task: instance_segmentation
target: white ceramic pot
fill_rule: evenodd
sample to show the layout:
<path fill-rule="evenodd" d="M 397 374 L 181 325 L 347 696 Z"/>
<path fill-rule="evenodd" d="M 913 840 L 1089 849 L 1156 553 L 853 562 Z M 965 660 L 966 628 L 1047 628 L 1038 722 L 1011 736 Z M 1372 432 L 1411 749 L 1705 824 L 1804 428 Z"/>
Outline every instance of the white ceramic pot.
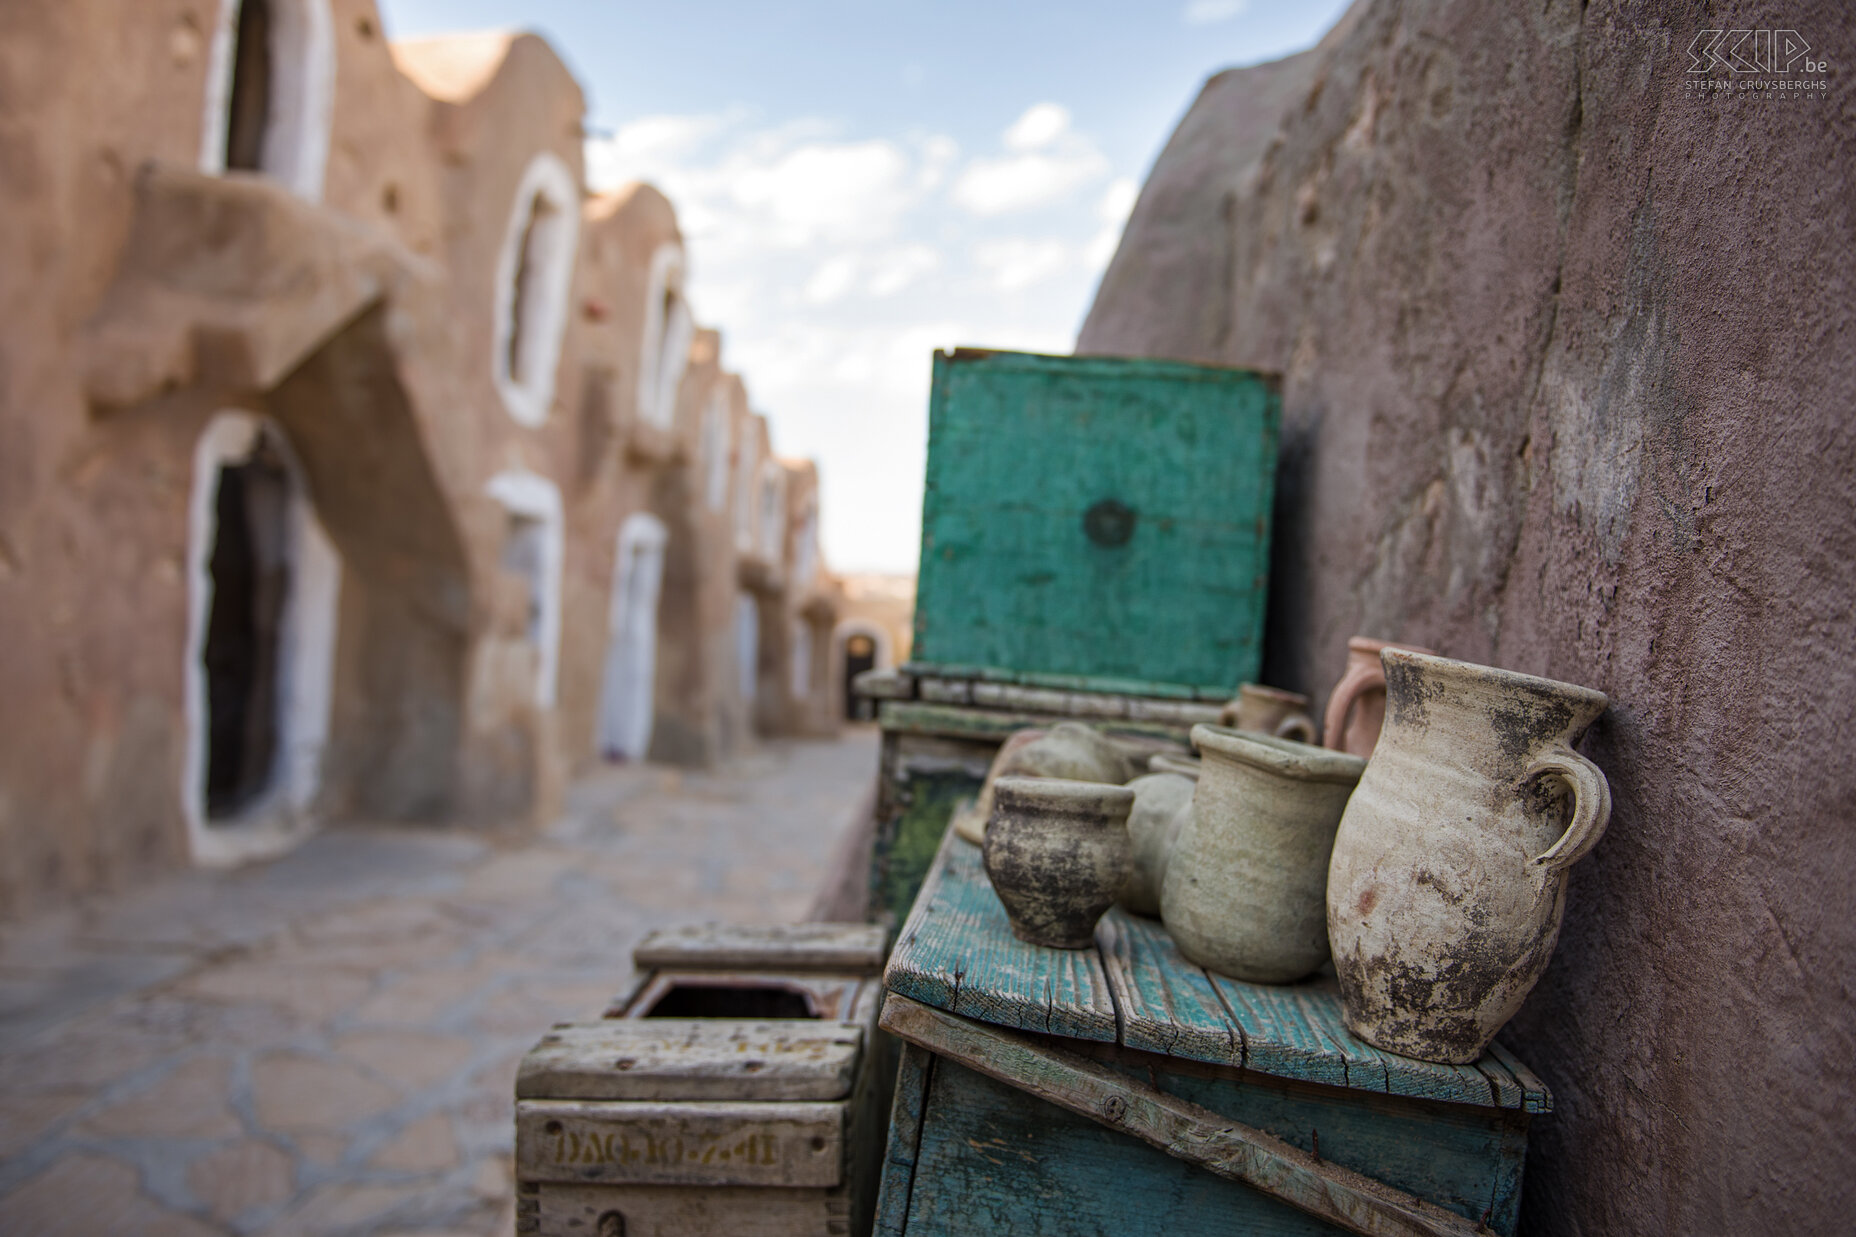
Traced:
<path fill-rule="evenodd" d="M 1610 795 L 1604 774 L 1569 746 L 1606 709 L 1607 696 L 1593 689 L 1388 647 L 1381 655 L 1387 686 L 1387 716 L 1368 768 L 1341 822 L 1328 875 L 1328 925 L 1349 1028 L 1375 1046 L 1421 1060 L 1471 1064 L 1521 1004 L 1551 959 L 1564 907 L 1566 871 L 1596 844 L 1609 821 Z"/>
<path fill-rule="evenodd" d="M 1196 779 L 1174 772 L 1157 772 L 1137 778 L 1127 785 L 1135 797 L 1127 822 L 1132 850 L 1132 869 L 1117 901 L 1130 910 L 1150 917 L 1160 915 L 1160 892 L 1171 852 L 1192 801 Z M 1155 762 L 1168 758 L 1154 757 Z"/>
<path fill-rule="evenodd" d="M 1162 919 L 1184 955 L 1193 961 L 1231 977 L 1259 982 L 1289 982 L 1313 973 L 1328 956 L 1324 893 L 1331 844 L 1346 801 L 1366 765 L 1360 758 L 1259 733 L 1198 724 L 1191 735 L 1203 758 L 1201 778 L 1166 869 L 1161 896 Z"/>

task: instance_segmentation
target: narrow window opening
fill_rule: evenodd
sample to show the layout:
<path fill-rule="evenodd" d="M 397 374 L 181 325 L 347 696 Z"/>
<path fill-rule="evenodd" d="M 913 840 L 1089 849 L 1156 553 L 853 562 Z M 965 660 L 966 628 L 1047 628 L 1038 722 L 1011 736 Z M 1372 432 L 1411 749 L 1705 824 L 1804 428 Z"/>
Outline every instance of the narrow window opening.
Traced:
<path fill-rule="evenodd" d="M 758 679 L 759 623 L 758 605 L 752 595 L 744 592 L 737 595 L 735 623 L 737 687 L 739 697 L 750 705 L 757 697 Z"/>
<path fill-rule="evenodd" d="M 531 200 L 527 219 L 518 250 L 518 261 L 513 292 L 506 364 L 511 380 L 519 386 L 533 386 L 539 377 L 535 371 L 544 363 L 530 325 L 538 302 L 545 294 L 542 284 L 547 263 L 543 248 L 558 211 L 543 195 L 537 194 Z"/>
<path fill-rule="evenodd" d="M 238 13 L 230 99 L 228 106 L 224 166 L 230 170 L 261 171 L 265 133 L 270 121 L 273 68 L 272 59 L 272 16 L 268 0 L 242 0 Z"/>
<path fill-rule="evenodd" d="M 278 680 L 282 630 L 291 584 L 287 547 L 291 480 L 276 446 L 261 434 L 247 459 L 220 467 L 215 500 L 216 529 L 209 567 L 213 592 L 202 656 L 208 699 L 208 752 L 205 801 L 208 822 L 234 817 L 269 790 L 279 751 Z"/>

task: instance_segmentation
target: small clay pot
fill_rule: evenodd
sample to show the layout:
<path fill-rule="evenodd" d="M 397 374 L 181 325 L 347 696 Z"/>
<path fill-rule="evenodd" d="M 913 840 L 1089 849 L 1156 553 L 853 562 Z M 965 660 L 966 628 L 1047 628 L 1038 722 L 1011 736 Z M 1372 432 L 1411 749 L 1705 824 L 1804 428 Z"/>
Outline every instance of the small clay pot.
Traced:
<path fill-rule="evenodd" d="M 1009 737 L 996 757 L 985 784 L 971 807 L 957 808 L 954 824 L 959 836 L 979 844 L 993 809 L 993 788 L 999 778 L 1007 776 L 1049 777 L 1122 786 L 1138 771 L 1126 749 L 1088 725 L 1066 721 L 1046 730 L 1022 730 Z"/>
<path fill-rule="evenodd" d="M 1148 768 L 1151 773 L 1174 773 L 1197 781 L 1201 774 L 1202 762 L 1199 758 L 1165 753 L 1157 753 L 1148 760 Z"/>
<path fill-rule="evenodd" d="M 1385 648 L 1397 648 L 1434 655 L 1435 651 L 1417 646 L 1357 636 L 1348 640 L 1348 661 L 1342 676 L 1330 694 L 1324 716 L 1322 742 L 1323 746 L 1366 758 L 1371 756 L 1383 726 L 1386 704 L 1386 682 L 1379 655 Z"/>
<path fill-rule="evenodd" d="M 1204 771 L 1171 855 L 1161 890 L 1162 918 L 1185 957 L 1222 974 L 1253 982 L 1288 983 L 1313 973 L 1328 957 L 1326 882 L 1332 842 L 1349 797 L 1367 764 L 1359 758 L 1255 732 L 1200 725 L 1193 728 L 1192 738 L 1204 755 Z"/>
<path fill-rule="evenodd" d="M 1157 772 L 1138 778 L 1128 784 L 1135 797 L 1127 822 L 1132 849 L 1132 869 L 1117 901 L 1127 909 L 1146 916 L 1160 915 L 1160 893 L 1171 851 L 1192 801 L 1197 778 L 1173 772 Z"/>
<path fill-rule="evenodd" d="M 987 821 L 991 814 L 993 803 L 993 789 L 999 777 L 1023 773 L 1017 766 L 1018 754 L 1029 744 L 1043 738 L 1049 733 L 1046 729 L 1033 727 L 1019 730 L 1007 737 L 996 754 L 976 799 L 963 801 L 954 809 L 953 827 L 959 837 L 978 846 L 983 842 Z"/>
<path fill-rule="evenodd" d="M 1309 710 L 1310 698 L 1299 693 L 1252 683 L 1241 684 L 1238 696 L 1226 704 L 1220 713 L 1220 724 L 1225 727 L 1260 733 L 1310 744 L 1317 742 L 1317 731 Z"/>
<path fill-rule="evenodd" d="M 994 808 L 983 847 L 985 867 L 1018 938 L 1033 944 L 1069 949 L 1092 946 L 1095 925 L 1126 883 L 1133 861 L 1127 822 L 1136 794 L 1126 787 L 1051 778 L 1004 777 L 995 784 Z"/>

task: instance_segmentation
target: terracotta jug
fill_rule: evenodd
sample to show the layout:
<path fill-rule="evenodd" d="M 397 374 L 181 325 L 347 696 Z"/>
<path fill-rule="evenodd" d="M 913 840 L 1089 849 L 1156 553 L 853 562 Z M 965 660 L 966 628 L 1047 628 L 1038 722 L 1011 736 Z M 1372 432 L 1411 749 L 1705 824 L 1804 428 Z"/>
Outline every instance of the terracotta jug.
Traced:
<path fill-rule="evenodd" d="M 1593 689 L 1398 649 L 1382 652 L 1388 704 L 1385 730 L 1341 823 L 1328 874 L 1327 922 L 1349 1027 L 1367 1043 L 1420 1060 L 1471 1064 L 1520 1005 L 1549 963 L 1564 907 L 1566 871 L 1597 843 L 1609 821 L 1610 793 L 1603 772 L 1569 746 L 1607 706 L 1607 696 Z"/>
<path fill-rule="evenodd" d="M 1191 736 L 1203 754 L 1203 769 L 1190 807 L 1168 861 L 1161 892 L 1162 919 L 1185 957 L 1222 974 L 1257 982 L 1289 982 L 1313 973 L 1328 956 L 1324 895 L 1330 849 L 1344 807 L 1366 764 L 1360 758 L 1255 732 L 1197 724 Z"/>
<path fill-rule="evenodd" d="M 1193 798 L 1197 777 L 1158 770 L 1129 782 L 1128 787 L 1136 796 L 1127 821 L 1132 850 L 1132 871 L 1117 900 L 1124 906 L 1141 915 L 1156 916 L 1160 915 L 1160 892 L 1171 852 Z M 1151 763 L 1174 758 L 1156 756 Z"/>
<path fill-rule="evenodd" d="M 1096 922 L 1113 902 L 1131 870 L 1131 845 L 1126 823 L 1136 795 L 1126 787 L 1051 778 L 1004 777 L 995 786 L 994 811 L 986 831 L 983 853 L 986 870 L 1018 938 L 1034 944 L 1069 949 L 1090 947 Z"/>
<path fill-rule="evenodd" d="M 1330 694 L 1324 716 L 1322 742 L 1324 746 L 1366 758 L 1370 757 L 1383 725 L 1385 709 L 1385 680 L 1380 658 L 1382 649 L 1396 647 L 1435 655 L 1432 649 L 1357 636 L 1348 640 L 1348 660 L 1342 676 Z"/>
<path fill-rule="evenodd" d="M 1299 693 L 1257 684 L 1241 684 L 1238 696 L 1223 707 L 1219 723 L 1226 727 L 1261 733 L 1311 744 L 1317 741 L 1316 727 L 1309 713 L 1310 698 Z"/>

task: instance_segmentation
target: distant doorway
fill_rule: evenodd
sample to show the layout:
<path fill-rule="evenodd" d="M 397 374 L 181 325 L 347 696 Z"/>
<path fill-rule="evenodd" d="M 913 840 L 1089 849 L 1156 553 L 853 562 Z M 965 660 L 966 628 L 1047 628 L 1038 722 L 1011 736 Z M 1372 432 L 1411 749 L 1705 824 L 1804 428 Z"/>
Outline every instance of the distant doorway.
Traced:
<path fill-rule="evenodd" d="M 627 519 L 621 529 L 615 561 L 608 615 L 608 636 L 599 717 L 598 745 L 603 756 L 610 761 L 640 761 L 648 754 L 655 711 L 657 624 L 667 533 L 664 524 L 651 514 L 637 513 Z"/>
<path fill-rule="evenodd" d="M 341 562 L 316 519 L 300 467 L 279 428 L 248 413 L 226 412 L 213 419 L 196 449 L 189 554 L 190 617 L 186 683 L 188 754 L 182 799 L 195 860 L 218 865 L 277 852 L 301 834 L 317 789 L 326 738 Z"/>
<path fill-rule="evenodd" d="M 869 720 L 870 712 L 867 702 L 860 699 L 853 688 L 857 675 L 876 667 L 876 643 L 869 635 L 855 634 L 845 640 L 843 676 L 844 690 L 844 717 L 848 720 Z"/>
<path fill-rule="evenodd" d="M 873 720 L 874 704 L 858 697 L 855 691 L 855 677 L 868 670 L 889 668 L 893 662 L 888 634 L 878 625 L 865 618 L 852 618 L 840 623 L 832 634 L 831 643 L 834 650 L 832 669 L 838 678 L 836 686 L 842 697 L 843 717 L 847 720 Z"/>
<path fill-rule="evenodd" d="M 238 816 L 269 788 L 278 748 L 279 722 L 277 712 L 280 645 L 292 578 L 287 556 L 290 481 L 274 438 L 260 433 L 246 458 L 220 466 L 215 501 L 216 532 L 208 564 L 213 595 L 201 657 L 206 679 L 208 740 L 205 798 L 207 820 L 214 823 Z"/>
<path fill-rule="evenodd" d="M 755 598 L 746 591 L 737 594 L 735 620 L 735 654 L 738 697 L 750 707 L 757 697 L 759 669 L 759 610 Z"/>

